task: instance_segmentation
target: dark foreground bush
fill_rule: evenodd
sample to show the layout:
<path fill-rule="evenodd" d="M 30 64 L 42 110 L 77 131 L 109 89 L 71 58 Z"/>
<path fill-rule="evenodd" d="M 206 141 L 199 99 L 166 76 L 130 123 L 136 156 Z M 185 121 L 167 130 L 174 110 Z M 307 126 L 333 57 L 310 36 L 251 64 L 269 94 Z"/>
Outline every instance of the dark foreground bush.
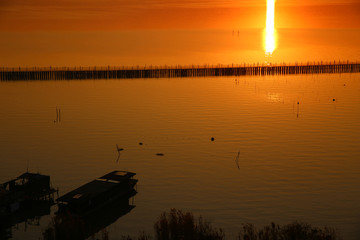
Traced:
<path fill-rule="evenodd" d="M 84 239 L 87 237 L 86 232 L 86 227 L 85 223 L 83 219 L 72 215 L 67 213 L 62 214 L 54 216 L 52 220 L 47 229 L 43 230 L 43 238 L 46 240 L 69 240 Z M 104 240 L 108 239 L 105 236 Z"/>
<path fill-rule="evenodd" d="M 164 212 L 160 216 L 158 220 L 154 225 L 156 237 L 156 239 L 161 240 L 220 240 L 225 239 L 225 235 L 222 229 L 217 229 L 211 226 L 209 222 L 203 220 L 201 216 L 196 220 L 191 212 L 182 212 L 181 210 L 171 209 L 169 213 Z"/>
<path fill-rule="evenodd" d="M 243 224 L 238 237 L 239 240 L 340 240 L 342 239 L 337 233 L 335 229 L 327 227 L 322 228 L 316 227 L 312 227 L 310 224 L 298 222 L 293 222 L 295 223 L 288 224 L 281 227 L 280 225 L 273 223 L 258 230 L 251 224 Z"/>

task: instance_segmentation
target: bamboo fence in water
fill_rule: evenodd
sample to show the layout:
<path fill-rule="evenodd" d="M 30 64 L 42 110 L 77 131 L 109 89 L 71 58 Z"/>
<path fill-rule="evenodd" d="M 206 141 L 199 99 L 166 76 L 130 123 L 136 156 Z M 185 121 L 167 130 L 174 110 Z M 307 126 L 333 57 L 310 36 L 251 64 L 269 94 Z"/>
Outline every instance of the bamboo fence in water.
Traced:
<path fill-rule="evenodd" d="M 266 75 L 304 74 L 339 73 L 355 73 L 360 72 L 360 62 L 325 62 L 293 64 L 259 64 L 227 65 L 202 65 L 172 66 L 124 67 L 47 67 L 20 68 L 0 68 L 0 80 L 4 81 L 21 80 L 62 80 L 85 79 L 118 79 L 141 78 L 170 78 L 193 77 L 222 76 Z"/>

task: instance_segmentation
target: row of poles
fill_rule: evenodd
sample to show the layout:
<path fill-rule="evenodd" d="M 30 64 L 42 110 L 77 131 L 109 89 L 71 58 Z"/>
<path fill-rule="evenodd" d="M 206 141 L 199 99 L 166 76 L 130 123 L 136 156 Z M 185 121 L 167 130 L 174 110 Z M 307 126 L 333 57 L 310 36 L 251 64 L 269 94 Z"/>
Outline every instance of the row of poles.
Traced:
<path fill-rule="evenodd" d="M 232 65 L 222 66 L 212 66 L 208 65 L 200 66 L 191 66 L 183 67 L 179 66 L 173 67 L 165 67 L 123 68 L 95 68 L 50 68 L 46 69 L 32 68 L 0 68 L 0 80 L 4 81 L 19 80 L 61 80 L 84 79 L 115 79 L 138 78 L 164 78 L 195 77 L 218 76 L 231 76 L 254 75 L 273 75 L 296 74 L 340 73 L 351 73 L 360 72 L 360 63 L 347 63 L 310 64 L 278 65 L 260 65 L 236 66 Z"/>

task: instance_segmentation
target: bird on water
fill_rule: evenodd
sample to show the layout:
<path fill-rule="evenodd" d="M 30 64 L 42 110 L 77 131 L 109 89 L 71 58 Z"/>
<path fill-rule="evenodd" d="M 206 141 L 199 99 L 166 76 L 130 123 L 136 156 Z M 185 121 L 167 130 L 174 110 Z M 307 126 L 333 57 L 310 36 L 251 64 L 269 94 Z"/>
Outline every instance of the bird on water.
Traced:
<path fill-rule="evenodd" d="M 117 144 L 116 145 L 117 151 L 119 152 L 125 150 L 123 148 L 119 148 Z"/>

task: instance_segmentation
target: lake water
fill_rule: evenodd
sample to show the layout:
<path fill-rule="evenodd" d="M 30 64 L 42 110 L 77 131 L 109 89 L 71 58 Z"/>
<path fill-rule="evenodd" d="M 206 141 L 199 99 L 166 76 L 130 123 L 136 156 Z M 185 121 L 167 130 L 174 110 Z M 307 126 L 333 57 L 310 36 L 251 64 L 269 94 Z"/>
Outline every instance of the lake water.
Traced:
<path fill-rule="evenodd" d="M 137 172 L 138 192 L 134 199 L 135 208 L 107 228 L 112 240 L 124 234 L 136 235 L 143 230 L 152 234 L 154 223 L 161 212 L 174 208 L 190 211 L 197 216 L 201 214 L 216 226 L 224 229 L 228 239 L 234 239 L 242 223 L 249 222 L 259 227 L 273 221 L 280 224 L 286 224 L 296 220 L 308 222 L 316 226 L 331 226 L 337 228 L 345 239 L 357 239 L 360 234 L 360 74 L 324 74 L 316 75 L 261 76 L 154 79 L 0 82 L 0 183 L 22 174 L 26 169 L 51 176 L 52 186 L 58 187 L 61 195 L 116 168 Z M 40 218 L 40 227 L 23 223 L 11 228 L 13 239 L 38 239 L 50 220 L 50 215 Z M 124 149 L 117 163 L 116 144 Z M 61 109 L 61 119 L 56 123 L 56 107 Z M 165 153 L 156 157 L 155 153 Z"/>

